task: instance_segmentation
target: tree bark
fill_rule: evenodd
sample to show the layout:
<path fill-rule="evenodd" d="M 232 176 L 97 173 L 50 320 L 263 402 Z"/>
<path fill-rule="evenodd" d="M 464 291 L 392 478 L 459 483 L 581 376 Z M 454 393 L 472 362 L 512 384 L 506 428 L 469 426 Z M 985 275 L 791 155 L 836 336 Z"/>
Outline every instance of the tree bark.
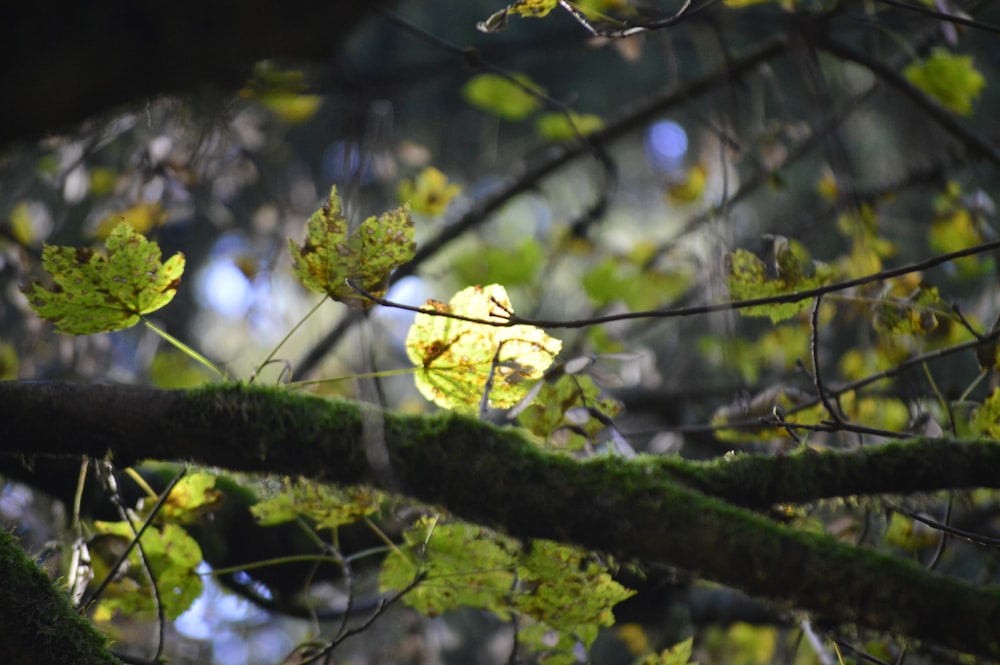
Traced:
<path fill-rule="evenodd" d="M 810 611 L 818 621 L 853 624 L 913 637 L 986 657 L 1000 657 L 995 627 L 1000 624 L 1000 592 L 934 574 L 911 562 L 842 544 L 828 537 L 792 529 L 691 487 L 693 482 L 711 490 L 689 464 L 686 479 L 678 480 L 678 467 L 650 457 L 630 461 L 607 457 L 582 462 L 538 449 L 513 429 L 502 429 L 462 416 L 405 416 L 346 401 L 331 401 L 285 391 L 234 385 L 217 385 L 187 392 L 120 386 L 87 386 L 71 384 L 0 383 L 0 417 L 5 424 L 3 453 L 112 456 L 120 465 L 147 458 L 185 460 L 234 470 L 299 475 L 336 483 L 368 483 L 446 508 L 459 517 L 498 528 L 516 537 L 554 539 L 612 553 L 620 558 L 668 564 L 778 603 Z M 991 441 L 962 444 L 916 441 L 887 447 L 887 455 L 816 453 L 800 457 L 836 460 L 831 464 L 810 463 L 816 474 L 842 473 L 845 464 L 868 464 L 868 487 L 850 486 L 847 492 L 879 492 L 878 477 L 899 478 L 895 454 L 912 459 L 924 454 L 978 455 L 978 463 L 961 467 L 983 484 L 996 484 L 999 444 Z M 721 486 L 773 484 L 762 468 L 783 469 L 790 458 L 752 458 L 760 467 L 752 474 L 738 457 L 733 478 L 722 483 L 725 463 L 703 465 Z M 373 426 L 379 430 L 391 464 L 391 476 L 369 466 L 368 443 Z M 931 474 L 919 473 L 923 490 L 932 489 Z M 884 491 L 907 491 L 896 479 Z M 969 486 L 953 473 L 947 481 Z"/>
<path fill-rule="evenodd" d="M 0 145 L 16 140 L 32 139 L 48 131 L 56 131 L 124 103 L 163 94 L 195 90 L 209 83 L 231 90 L 247 79 L 255 62 L 268 57 L 287 56 L 317 60 L 330 59 L 344 39 L 354 31 L 360 21 L 386 3 L 380 0 L 183 0 L 136 2 L 129 0 L 93 0 L 85 3 L 66 0 L 41 0 L 29 2 L 7 2 L 0 10 L 0 23 L 4 28 L 4 120 L 0 124 Z"/>

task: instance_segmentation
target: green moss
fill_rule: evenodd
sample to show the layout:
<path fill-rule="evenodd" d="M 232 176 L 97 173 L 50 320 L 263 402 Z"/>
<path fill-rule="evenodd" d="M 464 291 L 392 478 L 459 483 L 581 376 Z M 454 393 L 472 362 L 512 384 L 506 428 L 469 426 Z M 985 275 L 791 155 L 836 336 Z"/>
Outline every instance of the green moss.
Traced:
<path fill-rule="evenodd" d="M 118 665 L 119 661 L 110 654 L 108 641 L 86 619 L 77 614 L 68 599 L 25 553 L 6 530 L 0 529 L 0 621 L 4 634 L 3 646 L 4 662 L 13 665 L 36 665 L 41 662 L 50 665 Z"/>

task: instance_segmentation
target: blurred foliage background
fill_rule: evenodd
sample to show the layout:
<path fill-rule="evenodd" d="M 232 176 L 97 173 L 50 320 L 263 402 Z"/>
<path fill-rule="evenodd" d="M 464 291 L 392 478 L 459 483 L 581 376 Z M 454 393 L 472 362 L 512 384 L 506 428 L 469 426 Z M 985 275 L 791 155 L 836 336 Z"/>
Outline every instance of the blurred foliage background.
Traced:
<path fill-rule="evenodd" d="M 742 297 L 768 296 L 760 279 L 806 289 L 812 279 L 845 280 L 995 239 L 996 145 L 1000 10 L 984 2 L 705 2 L 672 27 L 615 39 L 590 36 L 567 11 L 537 21 L 512 16 L 506 30 L 484 35 L 475 25 L 503 7 L 485 0 L 446 3 L 406 0 L 362 25 L 330 62 L 261 61 L 238 94 L 213 89 L 151 99 L 91 119 L 76 131 L 7 147 L 0 159 L 0 376 L 7 379 L 93 381 L 189 388 L 213 377 L 145 328 L 77 338 L 58 334 L 31 313 L 18 285 L 38 276 L 42 243 L 81 246 L 99 242 L 121 218 L 160 244 L 166 256 L 183 250 L 189 267 L 175 301 L 152 317 L 167 331 L 194 346 L 233 376 L 246 378 L 318 301 L 293 278 L 287 248 L 334 183 L 354 224 L 410 200 L 420 262 L 389 289 L 387 299 L 416 306 L 474 285 L 503 284 L 522 317 L 565 320 L 718 302 L 736 293 L 732 268 L 741 248 L 760 258 L 761 272 Z M 815 314 L 754 318 L 731 312 L 629 320 L 549 331 L 563 340 L 563 358 L 592 357 L 586 372 L 624 408 L 595 443 L 615 430 L 637 451 L 705 458 L 737 449 L 782 452 L 798 445 L 853 447 L 901 433 L 994 434 L 995 343 L 911 365 L 880 381 L 878 373 L 989 332 L 998 318 L 995 254 L 984 253 L 829 296 Z M 916 512 L 987 535 L 998 529 L 996 496 L 986 493 L 906 499 L 903 514 L 879 502 L 811 507 L 787 518 L 927 563 L 968 579 L 995 581 L 995 562 L 980 551 L 942 538 L 905 514 Z M 705 663 L 819 662 L 795 626 L 751 627 L 774 619 L 755 606 L 702 616 L 681 583 L 642 628 L 620 628 L 595 650 L 594 662 L 627 662 L 658 638 L 668 646 L 695 631 L 695 659 Z M 256 381 L 273 382 L 338 377 L 410 367 L 403 343 L 414 314 L 379 306 L 365 322 L 341 305 L 326 303 L 285 343 Z M 174 662 L 275 663 L 311 632 L 308 622 L 277 618 L 213 587 L 176 625 Z M 359 642 L 344 662 L 503 662 L 511 640 L 500 622 L 472 611 L 432 620 L 401 611 Z M 59 535 L 58 507 L 21 484 L 8 483 L 0 499 L 0 517 L 39 545 Z M 816 360 L 850 428 L 801 433 L 797 441 L 769 417 L 816 405 Z M 379 379 L 385 405 L 410 412 L 432 410 L 406 374 Z M 674 14 L 683 3 L 603 1 L 590 8 L 627 19 Z M 355 381 L 319 384 L 317 393 L 357 396 Z M 896 646 L 881 641 L 863 647 L 893 663 Z M 975 18 L 976 25 L 948 22 L 928 11 Z M 567 109 L 590 139 L 583 140 L 566 123 Z M 864 391 L 841 388 L 865 380 Z"/>

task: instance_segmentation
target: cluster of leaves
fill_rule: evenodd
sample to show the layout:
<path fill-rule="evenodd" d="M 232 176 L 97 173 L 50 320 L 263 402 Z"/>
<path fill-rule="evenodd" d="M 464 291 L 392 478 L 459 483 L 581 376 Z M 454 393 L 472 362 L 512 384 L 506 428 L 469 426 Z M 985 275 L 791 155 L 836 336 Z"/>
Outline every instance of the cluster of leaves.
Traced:
<path fill-rule="evenodd" d="M 609 608 L 632 593 L 611 580 L 609 565 L 579 550 L 543 541 L 521 544 L 486 529 L 432 518 L 422 519 L 407 532 L 403 547 L 388 557 L 381 577 L 384 588 L 403 589 L 414 580 L 416 568 L 428 578 L 407 596 L 407 602 L 430 615 L 461 606 L 475 606 L 527 622 L 521 630 L 521 643 L 542 653 L 548 663 L 571 663 L 596 637 L 598 628 L 614 622 Z M 605 398 L 578 361 L 547 372 L 561 349 L 561 342 L 535 326 L 505 324 L 515 312 L 503 285 L 466 287 L 446 303 L 431 300 L 415 318 L 406 340 L 406 352 L 415 365 L 415 386 L 427 399 L 447 409 L 463 413 L 520 406 L 522 423 L 541 439 L 555 443 L 563 431 L 570 436 L 559 447 L 578 451 L 608 425 L 621 406 Z M 66 333 L 87 334 L 124 329 L 168 303 L 176 292 L 184 264 L 179 254 L 162 264 L 159 247 L 123 220 L 107 237 L 104 252 L 46 245 L 42 264 L 56 285 L 32 284 L 26 292 L 36 312 Z M 119 571 L 97 565 L 97 577 L 114 576 L 98 603 L 94 617 L 105 622 L 119 612 L 148 614 L 159 606 L 172 619 L 190 607 L 203 588 L 196 568 L 203 559 L 197 544 L 183 528 L 218 507 L 219 493 L 210 474 L 194 474 L 177 483 Z M 368 309 L 385 293 L 391 271 L 413 257 L 415 247 L 409 205 L 366 220 L 352 231 L 334 187 L 324 204 L 306 223 L 306 239 L 300 246 L 289 240 L 294 273 L 306 287 L 353 308 Z M 303 519 L 319 530 L 330 530 L 368 518 L 380 510 L 385 496 L 366 487 L 334 488 L 302 480 L 285 479 L 280 489 L 254 505 L 251 512 L 263 526 Z M 400 189 L 425 214 L 440 214 L 459 190 L 440 172 L 430 168 Z M 124 551 L 134 539 L 143 515 L 135 512 L 133 521 L 95 523 L 94 553 Z"/>
<path fill-rule="evenodd" d="M 725 272 L 730 293 L 734 301 L 776 297 L 813 289 L 831 282 L 834 275 L 832 269 L 824 263 L 812 260 L 808 251 L 801 242 L 783 237 L 775 237 L 773 250 L 774 256 L 770 267 L 760 258 L 747 250 L 739 249 L 726 255 L 725 262 Z M 792 302 L 778 303 L 744 308 L 739 311 L 746 316 L 768 317 L 775 323 L 794 317 L 811 305 L 809 300 L 798 300 Z"/>
<path fill-rule="evenodd" d="M 479 526 L 441 521 L 437 518 L 423 518 L 404 534 L 404 545 L 387 558 L 379 579 L 383 590 L 405 589 L 418 574 L 426 580 L 406 596 L 406 602 L 429 616 L 462 607 L 484 608 L 507 620 L 517 615 L 527 622 L 519 628 L 519 638 L 523 644 L 541 655 L 541 661 L 553 665 L 569 665 L 579 661 L 579 648 L 589 649 L 600 627 L 613 625 L 614 619 L 609 608 L 633 594 L 610 577 L 608 564 L 577 548 L 541 540 L 524 544 Z"/>
<path fill-rule="evenodd" d="M 128 514 L 129 521 L 96 521 L 93 525 L 94 535 L 87 541 L 95 584 L 111 579 L 94 606 L 93 617 L 96 622 L 108 622 L 117 614 L 153 617 L 160 609 L 167 618 L 176 618 L 190 607 L 202 592 L 204 584 L 198 568 L 204 559 L 197 541 L 182 527 L 201 521 L 205 515 L 218 507 L 221 501 L 221 492 L 215 488 L 215 476 L 205 473 L 195 473 L 182 478 L 163 499 L 156 513 L 151 512 L 159 497 L 150 496 Z M 149 519 L 136 546 L 128 550 L 140 529 Z M 123 560 L 119 560 L 127 550 L 129 555 Z"/>

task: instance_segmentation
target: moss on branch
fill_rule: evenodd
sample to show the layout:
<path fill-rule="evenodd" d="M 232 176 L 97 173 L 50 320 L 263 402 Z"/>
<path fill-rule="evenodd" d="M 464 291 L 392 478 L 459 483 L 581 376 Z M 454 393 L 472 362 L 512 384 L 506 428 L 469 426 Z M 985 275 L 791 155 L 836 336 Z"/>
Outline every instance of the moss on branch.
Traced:
<path fill-rule="evenodd" d="M 3 660 L 10 665 L 120 665 L 108 650 L 108 641 L 87 620 L 76 613 L 69 600 L 25 553 L 10 533 L 0 527 L 0 624 L 3 634 Z"/>
<path fill-rule="evenodd" d="M 734 461 L 699 464 L 652 458 L 629 460 L 605 457 L 582 462 L 541 450 L 511 428 L 501 428 L 452 414 L 429 417 L 380 412 L 354 402 L 325 400 L 281 390 L 232 385 L 211 386 L 190 392 L 57 384 L 0 384 L 0 413 L 25 451 L 102 455 L 109 451 L 127 461 L 143 458 L 182 459 L 235 470 L 293 474 L 339 483 L 372 483 L 445 508 L 462 518 L 500 528 L 517 537 L 564 540 L 627 558 L 670 564 L 784 605 L 806 609 L 823 621 L 857 624 L 991 657 L 1000 656 L 995 627 L 1000 624 L 1000 593 L 930 573 L 918 565 L 784 526 L 738 505 L 809 498 L 808 488 L 816 484 L 832 495 L 843 482 L 847 494 L 935 489 L 924 454 L 939 465 L 945 458 L 974 460 L 945 477 L 959 485 L 996 483 L 997 443 L 951 444 L 922 441 L 890 444 L 874 453 L 812 453 L 783 457 L 737 457 Z M 391 477 L 370 466 L 370 445 L 384 446 L 391 464 Z M 921 486 L 906 488 L 905 477 L 917 477 Z M 379 435 L 370 437 L 374 415 Z M 992 475 L 980 467 L 992 463 Z"/>

